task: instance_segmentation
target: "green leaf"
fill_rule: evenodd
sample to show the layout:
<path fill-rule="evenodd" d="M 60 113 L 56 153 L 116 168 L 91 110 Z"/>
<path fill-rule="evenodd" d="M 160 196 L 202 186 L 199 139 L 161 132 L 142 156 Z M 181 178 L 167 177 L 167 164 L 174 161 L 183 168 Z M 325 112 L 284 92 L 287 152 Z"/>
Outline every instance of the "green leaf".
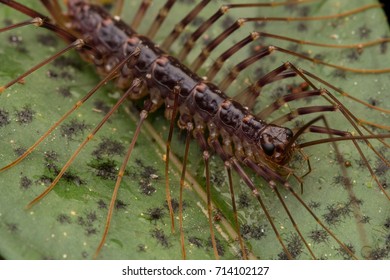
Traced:
<path fill-rule="evenodd" d="M 71 116 L 22 162 L 0 174 L 0 254 L 7 259 L 91 259 L 103 233 L 107 210 L 118 170 L 137 125 L 138 113 L 130 103 L 121 107 L 82 151 L 63 178 L 48 196 L 30 209 L 23 209 L 29 202 L 41 193 L 91 130 L 101 121 L 106 110 L 116 102 L 121 92 L 108 84 Z M 309 170 L 303 155 L 309 157 L 312 170 L 303 180 L 303 194 L 297 180 L 290 175 L 289 181 L 295 190 L 339 240 L 352 245 L 357 258 L 389 258 L 389 203 L 362 162 L 358 151 L 350 140 L 336 143 L 345 159 L 351 163 L 351 167 L 340 166 L 335 159 L 336 152 L 331 144 L 314 145 L 297 152 L 290 165 L 299 178 Z M 118 200 L 107 239 L 98 258 L 111 259 L 181 259 L 181 251 L 177 212 L 175 216 L 176 232 L 172 234 L 169 214 L 165 204 L 164 145 L 169 129 L 169 123 L 164 117 L 163 109 L 151 115 L 143 129 L 127 168 L 118 196 Z M 80 59 L 75 51 L 64 56 L 61 60 L 39 69 L 25 79 L 24 84 L 16 84 L 0 95 L 0 161 L 3 166 L 11 162 L 37 139 L 99 81 L 93 67 Z M 386 20 L 380 7 L 344 17 L 326 20 L 278 22 L 268 21 L 263 24 L 247 23 L 216 49 L 199 72 L 203 76 L 220 53 L 255 30 L 325 44 L 358 44 L 389 36 Z M 228 88 L 227 93 L 232 96 L 264 74 L 289 61 L 359 99 L 389 110 L 389 74 L 357 74 L 349 71 L 341 73 L 332 67 L 316 64 L 277 51 L 242 72 L 238 79 Z M 213 259 L 214 255 L 209 240 L 210 235 L 203 189 L 205 184 L 202 155 L 196 142 L 192 141 L 188 164 L 189 173 L 184 192 L 184 228 L 188 259 Z M 27 26 L 0 34 L 0 84 L 4 84 L 65 46 L 54 33 L 35 27 Z M 359 50 L 309 46 L 264 37 L 228 60 L 225 67 L 213 82 L 218 83 L 234 65 L 246 58 L 256 46 L 274 45 L 308 55 L 330 63 L 358 69 L 385 69 L 390 65 L 386 42 Z M 239 17 L 316 17 L 343 13 L 377 1 L 341 1 L 326 0 L 307 4 L 267 8 L 233 9 L 197 42 L 186 61 L 189 65 L 198 55 L 201 47 L 228 27 Z M 283 255 L 282 248 L 262 210 L 243 181 L 236 174 L 233 178 L 240 222 L 247 246 L 253 258 L 276 259 Z M 217 237 L 224 250 L 223 259 L 238 258 L 240 250 L 235 238 L 233 216 L 228 183 L 223 162 L 214 155 L 211 162 L 212 194 L 215 209 L 221 212 L 227 221 L 216 223 Z M 311 249 L 318 258 L 341 259 L 347 256 L 332 237 L 323 234 L 323 229 L 303 206 L 282 186 L 277 187 Z M 276 227 L 291 253 L 302 259 L 312 258 L 297 237 L 297 233 L 277 197 L 264 180 L 247 170 L 249 177 L 254 180 Z M 386 126 L 390 126 L 390 114 L 371 109 L 332 90 L 332 94 L 358 118 Z M 301 83 L 303 79 L 296 78 L 276 82 L 264 88 L 256 103 L 256 113 L 277 99 L 278 94 L 286 93 L 286 86 Z M 191 9 L 193 4 L 177 3 L 156 37 L 156 42 L 161 43 L 179 19 Z M 360 140 L 359 145 L 383 185 L 389 182 L 388 167 L 381 167 L 379 157 Z M 347 170 L 355 195 L 363 201 L 358 210 L 365 216 L 365 223 L 356 220 L 347 190 L 343 185 L 342 170 Z M 299 107 L 330 104 L 323 98 L 312 98 L 289 103 L 270 116 L 268 122 Z M 355 129 L 340 112 L 324 112 L 331 128 L 356 133 Z M 172 163 L 169 177 L 172 196 L 178 201 L 181 168 Z M 0 17 L 3 27 L 8 19 L 15 23 L 28 18 L 7 7 L 0 7 Z M 185 133 L 175 129 L 172 149 L 179 159 L 183 158 Z M 156 1 L 138 30 L 145 34 L 161 4 Z M 139 1 L 128 1 L 123 19 L 130 23 Z M 212 15 L 221 4 L 215 1 L 199 16 L 198 25 Z M 179 52 L 186 34 L 197 29 L 191 24 L 171 49 L 172 56 Z M 385 158 L 389 158 L 389 147 L 378 141 L 370 142 Z M 20 1 L 42 13 L 48 14 L 38 1 Z M 310 114 L 296 119 L 305 123 L 319 114 Z M 328 136 L 317 135 L 304 135 L 303 142 Z M 294 121 L 285 124 L 294 128 Z M 226 229 L 225 223 L 230 223 L 232 228 Z M 387 130 L 374 129 L 379 134 Z M 319 87 L 327 86 L 313 81 Z"/>

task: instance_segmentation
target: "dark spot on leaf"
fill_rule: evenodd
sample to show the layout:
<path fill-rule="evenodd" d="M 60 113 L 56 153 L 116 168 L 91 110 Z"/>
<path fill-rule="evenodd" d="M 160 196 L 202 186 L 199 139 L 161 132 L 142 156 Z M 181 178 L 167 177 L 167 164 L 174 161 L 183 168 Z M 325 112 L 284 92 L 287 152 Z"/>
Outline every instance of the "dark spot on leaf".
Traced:
<path fill-rule="evenodd" d="M 146 252 L 146 248 L 147 248 L 145 244 L 138 244 L 137 247 L 137 252 Z"/>
<path fill-rule="evenodd" d="M 99 160 L 95 160 L 87 164 L 91 167 L 96 170 L 95 171 L 96 176 L 106 180 L 116 180 L 118 173 L 119 170 L 115 161 L 114 160 L 106 159 L 103 159 Z"/>
<path fill-rule="evenodd" d="M 146 213 L 148 217 L 149 220 L 155 222 L 159 220 L 165 215 L 164 210 L 162 207 L 157 207 L 153 208 L 149 208 Z"/>
<path fill-rule="evenodd" d="M 156 228 L 151 231 L 151 236 L 157 240 L 159 244 L 163 246 L 164 248 L 168 248 L 170 246 L 168 238 L 165 234 L 163 230 L 161 229 Z"/>
<path fill-rule="evenodd" d="M 346 177 L 342 175 L 335 175 L 337 176 L 333 177 L 333 183 L 331 184 L 335 185 L 339 185 L 341 184 L 342 186 L 346 187 L 351 185 L 351 181 L 349 177 Z"/>
<path fill-rule="evenodd" d="M 57 161 L 58 159 L 58 154 L 54 151 L 46 151 L 44 154 L 45 160 L 47 163 L 51 163 Z"/>
<path fill-rule="evenodd" d="M 196 246 L 197 248 L 201 248 L 203 247 L 203 243 L 201 239 L 197 237 L 193 236 L 192 236 L 188 238 L 188 241 L 192 244 Z"/>
<path fill-rule="evenodd" d="M 11 233 L 15 233 L 19 231 L 19 228 L 17 224 L 15 223 L 6 223 L 7 228 Z"/>
<path fill-rule="evenodd" d="M 90 223 L 92 223 L 97 220 L 97 217 L 96 212 L 92 211 L 90 213 L 89 211 L 86 215 L 87 221 Z"/>
<path fill-rule="evenodd" d="M 389 252 L 390 253 L 388 248 L 374 248 L 371 252 L 369 258 L 369 259 L 374 260 L 380 260 L 385 259 L 389 256 Z"/>
<path fill-rule="evenodd" d="M 9 114 L 6 110 L 0 109 L 0 127 L 2 127 L 8 125 L 10 123 Z"/>
<path fill-rule="evenodd" d="M 20 147 L 18 148 L 17 148 L 14 150 L 15 154 L 19 157 L 24 154 L 27 150 L 26 148 Z"/>
<path fill-rule="evenodd" d="M 89 227 L 85 229 L 85 233 L 87 236 L 96 235 L 98 231 L 96 230 L 98 229 L 91 227 Z"/>
<path fill-rule="evenodd" d="M 96 149 L 92 152 L 92 155 L 98 158 L 102 158 L 103 155 L 110 156 L 119 155 L 123 155 L 125 150 L 125 148 L 123 144 L 122 144 L 118 141 L 107 138 L 103 138 Z"/>
<path fill-rule="evenodd" d="M 31 181 L 28 177 L 24 176 L 23 176 L 20 181 L 20 187 L 25 190 L 31 187 L 32 183 L 32 179 Z"/>
<path fill-rule="evenodd" d="M 177 212 L 179 209 L 179 201 L 177 199 L 173 198 L 172 197 L 171 202 L 172 208 L 174 213 L 178 213 Z M 187 206 L 187 204 L 185 200 L 183 200 L 182 206 L 183 208 L 183 212 Z M 167 210 L 169 210 L 168 204 L 166 200 L 164 204 L 164 205 Z"/>
<path fill-rule="evenodd" d="M 89 125 L 85 124 L 85 122 L 83 121 L 77 121 L 76 119 L 72 119 L 69 123 L 61 125 L 60 130 L 61 134 L 63 137 L 67 137 L 69 140 L 73 140 L 74 138 L 75 137 L 83 134 L 85 130 L 89 128 Z"/>
<path fill-rule="evenodd" d="M 321 205 L 321 203 L 319 202 L 314 201 L 310 201 L 308 204 L 309 207 L 314 210 L 315 209 L 319 208 Z"/>
<path fill-rule="evenodd" d="M 347 57 L 351 62 L 356 61 L 358 60 L 360 55 L 358 51 L 354 50 L 351 50 L 347 56 Z"/>
<path fill-rule="evenodd" d="M 243 224 L 242 226 L 241 224 L 241 229 L 240 231 L 244 239 L 251 239 L 260 240 L 264 237 L 266 237 L 266 231 L 267 225 L 255 225 Z"/>
<path fill-rule="evenodd" d="M 370 222 L 371 218 L 369 216 L 363 215 L 363 216 L 360 222 L 364 224 L 366 224 Z"/>
<path fill-rule="evenodd" d="M 374 171 L 376 175 L 381 176 L 385 175 L 390 169 L 390 168 L 386 163 L 379 159 L 376 163 L 376 165 Z"/>
<path fill-rule="evenodd" d="M 47 77 L 53 79 L 54 79 L 58 78 L 59 74 L 53 70 L 48 70 L 46 73 Z"/>
<path fill-rule="evenodd" d="M 224 256 L 225 250 L 224 246 L 221 241 L 217 238 L 215 238 L 216 245 L 217 251 L 219 256 Z M 207 242 L 207 245 L 209 249 L 213 250 L 213 247 L 211 237 L 210 237 Z"/>
<path fill-rule="evenodd" d="M 46 186 L 51 184 L 53 181 L 54 180 L 50 177 L 46 175 L 42 175 L 42 177 L 41 175 L 37 181 L 35 181 L 39 184 L 42 184 Z"/>
<path fill-rule="evenodd" d="M 71 224 L 71 219 L 69 215 L 63 214 L 61 214 L 57 216 L 57 221 L 61 223 L 62 224 L 66 224 L 64 223 Z"/>
<path fill-rule="evenodd" d="M 338 224 L 341 220 L 350 215 L 351 211 L 349 203 L 344 203 L 341 202 L 333 204 L 327 206 L 327 211 L 323 216 L 326 222 L 330 225 L 334 225 Z"/>
<path fill-rule="evenodd" d="M 77 69 L 81 69 L 81 65 L 82 65 L 79 60 L 76 60 L 70 57 L 62 56 L 54 60 L 53 65 L 58 68 L 62 69 L 65 67 L 72 67 Z"/>
<path fill-rule="evenodd" d="M 346 249 L 340 246 L 337 250 L 338 251 L 338 255 L 340 255 L 344 258 L 342 259 L 348 260 L 352 259 L 352 258 L 351 254 L 347 251 L 346 250 Z M 353 245 L 349 243 L 347 244 L 345 244 L 348 249 L 354 254 L 355 254 L 355 249 Z"/>
<path fill-rule="evenodd" d="M 390 217 L 387 217 L 385 221 L 384 226 L 386 229 L 390 230 Z"/>
<path fill-rule="evenodd" d="M 37 35 L 37 41 L 43 45 L 45 46 L 56 47 L 58 44 L 58 42 L 56 37 L 50 34 L 41 34 Z"/>
<path fill-rule="evenodd" d="M 366 26 L 365 25 L 363 26 L 358 29 L 359 34 L 361 39 L 364 39 L 369 38 L 371 31 L 372 33 L 371 29 L 370 29 Z"/>
<path fill-rule="evenodd" d="M 303 23 L 299 23 L 297 27 L 297 30 L 300 32 L 306 32 L 308 29 L 307 25 Z"/>
<path fill-rule="evenodd" d="M 101 209 L 107 209 L 107 205 L 106 202 L 104 202 L 101 198 L 98 202 L 98 208 Z"/>
<path fill-rule="evenodd" d="M 295 260 L 302 252 L 303 250 L 303 243 L 298 234 L 293 234 L 287 238 L 287 249 L 288 251 Z M 278 254 L 279 259 L 285 260 L 289 258 L 288 257 L 287 255 L 284 251 Z"/>
<path fill-rule="evenodd" d="M 115 209 L 117 210 L 121 210 L 126 209 L 126 208 L 128 204 L 127 204 L 121 200 L 116 200 L 115 205 Z"/>
<path fill-rule="evenodd" d="M 241 193 L 238 198 L 238 204 L 239 208 L 243 208 L 242 209 L 249 207 L 250 203 L 250 197 L 245 193 Z"/>
<path fill-rule="evenodd" d="M 340 78 L 345 80 L 347 76 L 346 71 L 345 71 L 341 69 L 336 69 L 335 71 L 334 69 L 332 76 L 336 78 Z"/>
<path fill-rule="evenodd" d="M 94 106 L 96 111 L 99 111 L 105 114 L 107 114 L 109 111 L 111 107 L 104 102 L 105 101 L 98 100 L 94 102 Z"/>
<path fill-rule="evenodd" d="M 324 230 L 312 230 L 309 234 L 309 239 L 310 237 L 313 241 L 313 242 L 318 244 L 320 243 L 327 242 L 329 237 L 327 232 Z"/>
<path fill-rule="evenodd" d="M 28 105 L 25 105 L 20 111 L 16 111 L 15 115 L 16 115 L 17 122 L 20 124 L 28 124 L 32 122 L 34 117 L 35 113 Z"/>
<path fill-rule="evenodd" d="M 72 95 L 70 91 L 70 88 L 68 87 L 59 87 L 61 88 L 57 88 L 59 89 L 57 90 L 60 95 L 66 98 L 70 97 Z"/>

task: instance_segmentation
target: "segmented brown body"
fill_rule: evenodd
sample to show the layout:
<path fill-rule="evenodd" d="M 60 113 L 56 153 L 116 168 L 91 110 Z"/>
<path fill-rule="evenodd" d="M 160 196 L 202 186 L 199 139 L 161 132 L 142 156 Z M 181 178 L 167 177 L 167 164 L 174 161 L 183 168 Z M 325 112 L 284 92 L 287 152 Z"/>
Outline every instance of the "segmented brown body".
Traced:
<path fill-rule="evenodd" d="M 222 142 L 229 146 L 230 142 L 234 142 L 234 150 L 228 154 L 222 154 L 219 150 L 215 150 L 225 161 L 227 156 L 236 156 L 239 160 L 249 157 L 256 163 L 263 167 L 263 172 L 258 169 L 253 170 L 269 181 L 273 180 L 285 183 L 287 182 L 268 166 L 282 165 L 287 162 L 291 155 L 291 151 L 284 148 L 294 149 L 294 144 L 290 142 L 294 136 L 290 129 L 268 124 L 257 118 L 239 103 L 231 99 L 215 85 L 204 80 L 181 63 L 174 57 L 167 54 L 148 38 L 138 34 L 130 27 L 113 17 L 100 7 L 87 4 L 82 1 L 69 1 L 69 13 L 71 21 L 71 28 L 83 38 L 88 45 L 94 46 L 99 52 L 99 59 L 91 58 L 101 74 L 107 74 L 117 64 L 138 48 L 140 49 L 140 55 L 133 68 L 127 66 L 123 67 L 117 81 L 118 86 L 125 89 L 130 85 L 132 77 L 138 77 L 143 79 L 149 92 L 152 103 L 158 106 L 165 102 L 167 110 L 172 110 L 175 86 L 179 87 L 178 105 L 180 114 L 179 126 L 184 129 L 188 122 L 193 122 L 196 129 L 193 133 L 202 132 L 208 127 L 211 138 L 216 141 L 222 135 Z M 206 149 L 205 143 L 201 143 L 203 149 Z M 131 96 L 135 99 L 142 96 Z M 247 166 L 253 169 L 253 164 Z M 264 164 L 264 160 L 270 162 Z"/>
<path fill-rule="evenodd" d="M 282 243 L 290 238 L 280 235 L 275 227 L 279 222 L 268 214 L 259 194 L 259 189 L 239 165 L 245 165 L 250 168 L 273 187 L 275 182 L 283 183 L 287 188 L 286 192 L 308 213 L 309 219 L 315 220 L 315 227 L 322 227 L 341 247 L 341 251 L 347 254 L 349 258 L 356 258 L 353 248 L 341 242 L 343 238 L 333 235 L 311 210 L 311 202 L 304 202 L 286 182 L 285 175 L 294 175 L 299 183 L 301 174 L 290 169 L 287 164 L 295 148 L 316 145 L 315 141 L 297 144 L 293 141 L 304 132 L 300 129 L 293 137 L 292 131 L 275 125 L 268 125 L 259 119 L 267 117 L 286 103 L 294 100 L 309 101 L 309 97 L 325 94 L 310 82 L 310 78 L 340 93 L 344 93 L 310 72 L 304 70 L 286 71 L 289 66 L 283 65 L 263 76 L 252 86 L 256 88 L 280 79 L 300 75 L 313 90 L 308 90 L 305 86 L 293 94 L 287 94 L 277 100 L 257 115 L 252 114 L 253 104 L 258 95 L 248 96 L 235 95 L 235 100 L 228 97 L 213 84 L 206 81 L 195 73 L 202 62 L 198 61 L 191 66 L 192 71 L 175 58 L 169 55 L 157 46 L 147 37 L 138 34 L 131 28 L 115 17 L 111 16 L 100 7 L 87 4 L 79 0 L 68 1 L 70 11 L 66 15 L 59 6 L 54 8 L 56 1 L 42 1 L 59 26 L 63 26 L 64 30 L 45 22 L 44 27 L 52 30 L 72 45 L 76 38 L 82 38 L 87 44 L 80 51 L 84 58 L 94 64 L 102 76 L 115 74 L 114 67 L 120 63 L 121 67 L 115 81 L 118 87 L 125 89 L 134 88 L 133 80 L 143 79 L 142 91 L 138 89 L 129 93 L 130 99 L 146 99 L 147 111 L 152 111 L 165 104 L 165 113 L 173 126 L 173 109 L 178 109 L 180 116 L 179 123 L 180 129 L 189 129 L 188 124 L 194 124 L 193 135 L 199 143 L 206 159 L 208 150 L 213 149 L 222 159 L 227 167 L 229 180 L 231 181 L 230 169 L 234 168 L 258 200 L 284 251 L 279 258 L 295 258 L 295 252 Z M 275 121 L 280 125 L 301 115 L 341 109 L 343 120 L 358 131 L 358 137 L 352 137 L 345 128 L 333 129 L 333 124 L 327 127 L 316 127 L 310 120 L 303 125 L 308 131 L 329 135 L 328 139 L 319 140 L 318 144 L 329 142 L 333 144 L 337 157 L 336 162 L 340 163 L 342 158 L 331 135 L 340 136 L 356 146 L 354 152 L 358 153 L 363 166 L 367 168 L 382 190 L 386 194 L 356 142 L 361 139 L 386 164 L 387 160 L 379 154 L 367 139 L 375 139 L 381 141 L 385 152 L 387 146 L 383 139 L 388 138 L 387 134 L 377 135 L 367 129 L 367 136 L 358 129 L 366 127 L 336 99 L 332 102 L 333 95 L 329 94 L 324 97 L 333 106 L 306 106 L 298 109 Z M 248 58 L 234 67 L 219 87 L 226 90 L 239 72 L 276 49 L 294 56 L 341 70 L 374 73 L 375 70 L 356 69 L 329 64 L 323 61 L 302 56 L 297 52 L 275 47 L 262 48 L 259 54 Z M 207 75 L 215 76 L 215 72 L 221 68 L 218 63 L 248 43 L 256 39 L 261 33 L 254 32 L 239 43 L 234 44 L 229 50 L 219 57 Z M 285 209 L 285 213 L 313 258 L 316 258 L 299 230 L 286 205 L 288 197 L 283 198 L 276 187 L 272 197 L 280 202 Z M 3 0 L 2 2 L 32 17 L 43 17 L 36 12 L 32 12 L 13 2 Z M 48 189 L 29 204 L 30 206 L 38 201 L 51 190 L 61 177 L 61 172 Z M 206 58 L 209 51 L 219 43 L 216 39 L 204 49 L 199 58 Z M 347 206 L 359 203 L 352 192 L 348 197 Z M 232 31 L 239 28 L 241 20 L 238 20 L 225 31 Z M 147 117 L 141 112 L 141 119 L 135 134 L 138 135 L 142 121 Z M 129 55 L 137 56 L 135 60 L 123 65 Z M 5 170 L 21 161 L 24 156 L 0 170 Z M 87 99 L 83 98 L 69 112 L 77 108 Z M 355 211 L 355 220 L 360 221 L 361 216 Z M 347 48 L 362 48 L 355 43 Z M 306 194 L 316 195 L 316 191 L 308 190 Z M 96 133 L 96 129 L 87 138 L 87 142 Z M 388 131 L 387 126 L 373 125 Z M 206 164 L 206 177 L 211 175 Z M 222 7 L 214 14 L 222 15 Z M 342 179 L 348 181 L 349 177 L 344 173 Z M 79 153 L 79 149 L 72 155 L 71 160 Z M 117 177 L 124 176 L 122 168 Z M 187 56 L 184 50 L 178 57 Z M 102 124 L 108 120 L 108 113 L 103 120 Z M 70 160 L 64 166 L 64 171 L 69 166 Z M 346 182 L 346 188 L 351 187 L 351 182 Z M 368 8 L 363 7 L 355 11 L 362 11 Z M 331 47 L 326 44 L 318 44 L 323 47 Z M 342 17 L 341 13 L 333 17 L 337 18 Z M 300 45 L 306 42 L 293 41 Z M 111 202 L 115 201 L 115 190 Z M 186 43 L 187 52 L 191 46 Z M 167 5 L 176 1 L 166 1 Z M 292 38 L 283 37 L 288 42 Z M 377 73 L 387 73 L 386 69 Z M 282 2 L 285 7 L 291 4 Z M 365 45 L 378 44 L 378 41 Z M 110 112 L 116 109 L 119 101 Z M 236 229 L 239 233 L 239 226 L 237 222 Z M 363 240 L 361 244 L 370 244 Z M 233 213 L 237 212 L 233 205 Z M 313 207 L 319 207 L 313 202 Z M 84 147 L 85 140 L 80 147 Z M 182 171 L 183 178 L 186 171 Z"/>

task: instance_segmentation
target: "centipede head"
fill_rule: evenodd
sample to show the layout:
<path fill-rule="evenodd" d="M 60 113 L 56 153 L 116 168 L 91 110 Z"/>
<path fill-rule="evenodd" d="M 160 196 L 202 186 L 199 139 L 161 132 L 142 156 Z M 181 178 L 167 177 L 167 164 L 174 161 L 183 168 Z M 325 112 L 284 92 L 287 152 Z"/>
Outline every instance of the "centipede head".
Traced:
<path fill-rule="evenodd" d="M 296 144 L 290 142 L 293 141 L 293 132 L 288 128 L 281 127 L 276 125 L 268 125 L 261 131 L 259 139 L 259 144 L 266 158 L 276 164 L 281 165 L 285 164 L 290 159 Z"/>

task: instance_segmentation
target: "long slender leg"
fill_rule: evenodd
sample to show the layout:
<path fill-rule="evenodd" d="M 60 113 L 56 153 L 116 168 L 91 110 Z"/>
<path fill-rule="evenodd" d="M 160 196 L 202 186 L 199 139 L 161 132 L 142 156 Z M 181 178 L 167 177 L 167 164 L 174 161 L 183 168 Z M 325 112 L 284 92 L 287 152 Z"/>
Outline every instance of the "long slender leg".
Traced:
<path fill-rule="evenodd" d="M 153 39 L 155 35 L 158 31 L 162 25 L 164 21 L 169 13 L 170 10 L 175 3 L 177 1 L 173 0 L 167 0 L 165 4 L 160 10 L 157 16 L 152 22 L 152 24 L 146 36 L 150 38 L 151 39 Z"/>
<path fill-rule="evenodd" d="M 184 181 L 186 174 L 186 168 L 188 156 L 189 147 L 191 138 L 191 134 L 193 129 L 193 124 L 188 122 L 186 128 L 187 132 L 185 144 L 185 151 L 183 160 L 183 164 L 180 181 L 179 203 L 179 227 L 181 244 L 182 252 L 182 259 L 186 259 L 185 242 L 184 238 L 183 221 L 183 197 Z"/>
<path fill-rule="evenodd" d="M 252 193 L 256 198 L 264 212 L 267 218 L 267 219 L 284 251 L 289 259 L 293 259 L 293 257 L 287 248 L 282 239 L 279 232 L 276 227 L 269 212 L 266 207 L 260 194 L 253 182 L 249 177 L 236 159 L 232 155 L 230 152 L 226 152 L 229 148 L 227 147 L 223 149 L 218 141 L 219 140 L 215 140 L 210 143 L 218 155 L 230 166 L 235 170 L 245 183 L 250 189 Z M 260 173 L 260 177 L 261 176 L 272 185 L 274 184 L 266 173 Z"/>
<path fill-rule="evenodd" d="M 94 258 L 96 259 L 103 246 L 107 236 L 111 221 L 112 216 L 115 206 L 116 199 L 119 188 L 128 162 L 137 140 L 143 123 L 145 119 L 146 119 L 151 108 L 151 103 L 147 102 L 144 108 L 140 114 L 140 118 L 127 152 L 123 160 L 122 164 L 120 168 L 114 189 L 110 203 L 103 235 L 99 244 L 94 254 Z M 128 94 L 132 91 L 140 90 L 141 84 L 139 80 L 135 79 L 132 85 L 127 92 Z"/>
<path fill-rule="evenodd" d="M 132 21 L 131 26 L 133 29 L 137 30 L 138 27 L 146 13 L 146 12 L 151 4 L 152 2 L 152 0 L 143 0 L 139 7 L 138 11 L 137 11 L 135 16 Z"/>
<path fill-rule="evenodd" d="M 181 21 L 176 24 L 174 28 L 168 36 L 164 41 L 162 45 L 162 48 L 168 50 L 175 40 L 176 40 L 187 25 L 194 20 L 194 19 L 203 9 L 211 0 L 202 0 L 199 4 L 194 7 Z"/>
<path fill-rule="evenodd" d="M 272 38 L 295 43 L 299 45 L 306 45 L 322 47 L 330 48 L 347 49 L 357 49 L 361 50 L 368 47 L 385 43 L 390 41 L 390 38 L 379 38 L 379 39 L 363 43 L 353 44 L 347 44 L 343 45 L 337 44 L 326 44 L 303 40 L 296 39 L 289 37 L 263 32 L 251 32 L 250 34 L 239 42 L 235 44 L 220 55 L 219 56 L 212 65 L 206 75 L 209 80 L 213 80 L 216 75 L 223 66 L 225 62 L 240 50 L 251 43 L 261 38 Z"/>
<path fill-rule="evenodd" d="M 43 198 L 53 189 L 77 156 L 85 146 L 95 135 L 106 122 L 109 118 L 118 108 L 128 97 L 131 93 L 138 90 L 141 86 L 141 82 L 139 79 L 135 79 L 132 84 L 132 85 L 126 92 L 110 110 L 100 122 L 90 133 L 86 138 L 79 146 L 62 168 L 60 172 L 49 186 L 38 196 L 29 203 L 26 208 L 30 208 L 39 201 Z"/>
<path fill-rule="evenodd" d="M 172 138 L 174 125 L 176 118 L 178 106 L 177 101 L 178 103 L 178 97 L 180 93 L 180 88 L 179 86 L 175 86 L 173 91 L 174 99 L 173 109 L 168 108 L 167 111 L 173 110 L 171 111 L 173 112 L 169 113 L 170 125 L 168 137 L 166 144 L 166 151 L 165 170 L 166 192 L 166 198 L 169 210 L 171 221 L 171 230 L 173 234 L 175 231 L 174 220 L 174 216 L 171 198 L 170 192 L 169 181 L 169 162 L 171 146 L 171 142 Z"/>
<path fill-rule="evenodd" d="M 133 65 L 138 58 L 140 51 L 138 48 L 133 53 L 129 54 L 124 60 L 113 68 L 107 76 L 103 79 L 90 91 L 83 98 L 76 102 L 76 104 L 59 119 L 32 145 L 21 155 L 17 159 L 12 162 L 1 168 L 0 167 L 0 172 L 4 171 L 18 164 L 32 152 L 33 152 L 38 145 L 56 128 L 71 114 L 87 101 L 93 94 L 110 80 L 115 76 L 118 70 L 127 64 L 129 66 Z"/>
<path fill-rule="evenodd" d="M 359 8 L 342 13 L 333 15 L 322 16 L 312 17 L 283 17 L 265 17 L 245 18 L 241 18 L 234 22 L 233 24 L 220 34 L 205 47 L 197 57 L 191 65 L 191 69 L 196 72 L 203 64 L 210 55 L 213 50 L 221 43 L 237 30 L 243 26 L 247 22 L 253 22 L 276 21 L 284 21 L 288 22 L 295 21 L 308 21 L 329 19 L 338 18 L 349 16 L 370 9 L 380 7 L 374 3 L 373 5 L 366 5 Z M 281 51 L 301 57 L 300 55 L 294 52 L 286 50 L 280 48 L 280 52 Z M 338 66 L 342 69 L 350 71 L 359 71 L 359 69 L 356 69 L 345 67 Z M 184 52 L 179 54 L 180 59 L 185 59 L 188 52 L 182 51 Z M 335 67 L 335 65 L 323 62 L 321 64 L 329 66 Z M 386 69 L 386 73 L 390 71 L 390 69 Z M 301 58 L 305 57 L 303 54 Z M 257 6 L 254 3 L 253 6 Z M 192 35 L 189 40 L 192 39 Z M 183 45 L 186 46 L 186 43 Z M 315 61 L 315 59 L 311 59 Z"/>
<path fill-rule="evenodd" d="M 1 93 L 8 88 L 18 82 L 19 82 L 32 73 L 38 69 L 49 63 L 62 55 L 67 52 L 74 49 L 79 48 L 80 48 L 84 45 L 84 41 L 80 39 L 77 39 L 77 40 L 70 44 L 70 45 L 59 51 L 55 54 L 39 63 L 18 77 L 3 86 L 0 86 L 0 93 Z"/>
<path fill-rule="evenodd" d="M 197 140 L 200 145 L 203 152 L 203 159 L 205 164 L 206 182 L 207 205 L 209 223 L 211 239 L 212 244 L 214 253 L 216 259 L 219 259 L 219 255 L 218 251 L 214 232 L 212 216 L 211 197 L 210 180 L 209 159 L 210 155 L 208 150 L 208 146 L 203 134 L 203 130 L 204 129 L 197 125 L 194 131 L 194 136 Z"/>
<path fill-rule="evenodd" d="M 183 47 L 178 56 L 179 60 L 184 60 L 193 47 L 197 40 L 219 19 L 224 15 L 228 13 L 229 10 L 239 8 L 243 8 L 266 7 L 272 7 L 288 5 L 292 5 L 301 4 L 307 2 L 312 2 L 312 0 L 305 0 L 301 1 L 288 1 L 276 3 L 259 3 L 237 4 L 227 4 L 223 5 L 209 18 L 200 25 L 196 31 L 194 31 L 184 44 Z M 228 32 L 224 34 L 230 34 Z"/>
<path fill-rule="evenodd" d="M 232 177 L 231 170 L 231 166 L 230 164 L 227 160 L 225 163 L 225 167 L 227 172 L 229 185 L 230 195 L 231 193 L 231 199 L 234 216 L 234 220 L 236 227 L 237 235 L 241 250 L 242 254 L 242 259 L 248 259 L 247 253 L 246 250 L 243 239 L 242 239 L 239 221 L 238 222 L 237 209 L 236 202 L 234 192 Z"/>

